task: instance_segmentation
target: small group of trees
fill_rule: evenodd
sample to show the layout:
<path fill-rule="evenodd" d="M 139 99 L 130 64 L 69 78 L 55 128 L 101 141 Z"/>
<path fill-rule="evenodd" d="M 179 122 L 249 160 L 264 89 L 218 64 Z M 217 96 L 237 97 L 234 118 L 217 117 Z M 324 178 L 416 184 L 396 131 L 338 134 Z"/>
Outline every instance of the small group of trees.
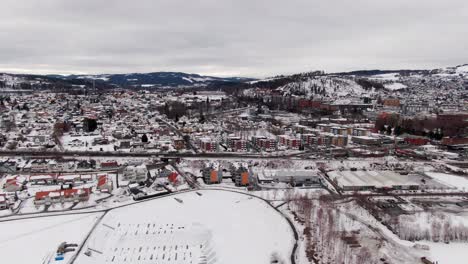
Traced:
<path fill-rule="evenodd" d="M 85 118 L 83 121 L 83 126 L 86 132 L 92 132 L 96 130 L 97 128 L 97 120 L 92 118 Z"/>
<path fill-rule="evenodd" d="M 360 78 L 356 80 L 356 83 L 360 85 L 364 90 L 370 90 L 373 88 L 380 89 L 384 89 L 384 85 L 382 83 L 365 78 Z"/>
<path fill-rule="evenodd" d="M 71 127 L 69 123 L 63 122 L 57 122 L 54 124 L 52 136 L 55 144 L 59 146 L 62 146 L 61 138 L 63 137 L 64 133 L 69 132 Z"/>
<path fill-rule="evenodd" d="M 405 240 L 414 241 L 425 240 L 437 242 L 468 242 L 468 226 L 462 223 L 455 223 L 450 216 L 443 213 L 419 213 L 412 215 L 402 215 L 393 217 L 393 221 L 390 221 L 392 227 L 397 233 L 400 238 Z M 421 222 L 427 223 L 421 226 Z"/>
<path fill-rule="evenodd" d="M 426 118 L 404 118 L 396 114 L 383 114 L 378 117 L 375 123 L 375 129 L 382 134 L 394 135 L 398 136 L 405 133 L 420 136 L 426 136 L 432 139 L 441 140 L 445 136 L 462 136 L 467 124 L 462 123 L 458 124 L 449 124 L 443 123 L 434 118 L 424 117 Z"/>
<path fill-rule="evenodd" d="M 302 194 L 303 195 L 295 195 L 291 200 L 290 206 L 292 211 L 296 213 L 299 220 L 305 227 L 303 233 L 305 241 L 305 247 L 306 255 L 311 263 L 351 263 L 349 264 L 373 263 L 372 255 L 369 249 L 364 245 L 356 249 L 350 248 L 343 238 L 348 236 L 353 237 L 357 240 L 356 235 L 352 232 L 348 232 L 343 225 L 344 217 L 330 198 L 326 196 L 322 196 L 317 200 Z M 345 219 L 351 221 L 355 221 L 352 219 Z"/>

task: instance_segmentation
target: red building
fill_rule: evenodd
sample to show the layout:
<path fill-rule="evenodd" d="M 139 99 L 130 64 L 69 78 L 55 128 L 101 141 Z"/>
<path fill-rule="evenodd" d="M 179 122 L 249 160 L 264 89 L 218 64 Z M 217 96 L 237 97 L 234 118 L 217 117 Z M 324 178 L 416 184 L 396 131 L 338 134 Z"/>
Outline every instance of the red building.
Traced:
<path fill-rule="evenodd" d="M 175 184 L 177 183 L 177 179 L 178 175 L 177 172 L 171 172 L 168 177 L 168 179 L 171 183 Z"/>
<path fill-rule="evenodd" d="M 217 149 L 217 142 L 208 138 L 201 138 L 199 142 L 199 146 L 202 151 L 209 152 L 215 152 Z"/>
<path fill-rule="evenodd" d="M 293 149 L 299 149 L 301 145 L 301 141 L 299 139 L 295 138 L 288 138 L 287 140 L 287 144 L 288 148 Z"/>
<path fill-rule="evenodd" d="M 409 137 L 405 137 L 404 140 L 407 144 L 412 145 L 418 146 L 423 145 L 425 145 L 429 143 L 431 141 L 427 138 L 421 137 L 412 136 L 412 137 L 407 136 Z"/>
<path fill-rule="evenodd" d="M 68 189 L 49 191 L 44 191 L 36 192 L 35 197 L 34 204 L 50 204 L 68 202 L 78 202 L 85 201 L 89 200 L 89 197 L 91 193 L 91 188 L 84 188 L 82 189 Z"/>
<path fill-rule="evenodd" d="M 450 147 L 461 147 L 468 146 L 468 138 L 450 138 L 446 137 L 442 139 L 441 144 Z"/>
<path fill-rule="evenodd" d="M 109 161 L 105 162 L 101 162 L 100 166 L 101 168 L 101 170 L 114 170 L 119 168 L 119 163 L 118 165 L 117 161 Z"/>

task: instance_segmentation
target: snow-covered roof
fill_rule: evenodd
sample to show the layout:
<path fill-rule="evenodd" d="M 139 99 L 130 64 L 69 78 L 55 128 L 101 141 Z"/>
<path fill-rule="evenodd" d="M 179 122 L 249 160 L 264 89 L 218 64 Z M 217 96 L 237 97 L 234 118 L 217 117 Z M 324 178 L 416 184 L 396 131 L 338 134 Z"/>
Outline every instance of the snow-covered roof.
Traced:
<path fill-rule="evenodd" d="M 386 187 L 401 186 L 413 186 L 422 184 L 421 183 L 416 175 L 401 175 L 398 173 L 391 171 L 332 171 L 327 173 L 331 179 L 336 179 L 339 185 L 343 187 L 350 186 L 364 186 L 380 188 Z"/>

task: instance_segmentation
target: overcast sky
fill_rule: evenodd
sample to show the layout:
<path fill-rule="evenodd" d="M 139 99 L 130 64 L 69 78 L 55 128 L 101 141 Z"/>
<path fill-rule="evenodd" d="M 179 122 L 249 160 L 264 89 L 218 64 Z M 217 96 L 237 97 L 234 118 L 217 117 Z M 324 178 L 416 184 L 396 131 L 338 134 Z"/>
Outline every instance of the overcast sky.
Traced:
<path fill-rule="evenodd" d="M 180 71 L 221 76 L 244 76 L 259 77 L 316 70 L 331 72 L 364 69 L 436 68 L 468 63 L 468 0 L 286 0 L 111 0 L 2 0 L 2 11 L 0 15 L 0 72 L 52 73 L 116 73 L 166 71 Z"/>

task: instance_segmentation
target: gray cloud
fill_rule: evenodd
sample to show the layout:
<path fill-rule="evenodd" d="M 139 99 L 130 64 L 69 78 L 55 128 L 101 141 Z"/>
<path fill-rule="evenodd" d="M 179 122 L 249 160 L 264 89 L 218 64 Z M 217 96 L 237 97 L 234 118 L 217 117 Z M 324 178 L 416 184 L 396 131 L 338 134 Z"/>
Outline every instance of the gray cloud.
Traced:
<path fill-rule="evenodd" d="M 108 0 L 86 0 L 74 1 L 52 0 L 4 0 L 2 4 L 5 8 L 0 18 L 0 71 L 46 73 L 103 73 L 169 71 L 182 71 L 215 75 L 265 76 L 322 69 L 328 72 L 360 69 L 433 68 L 468 63 L 468 1 L 462 0 L 395 0 L 391 1 L 357 0 L 350 1 L 342 0 L 292 0 L 288 1 L 264 0 L 142 0 L 138 1 Z"/>

